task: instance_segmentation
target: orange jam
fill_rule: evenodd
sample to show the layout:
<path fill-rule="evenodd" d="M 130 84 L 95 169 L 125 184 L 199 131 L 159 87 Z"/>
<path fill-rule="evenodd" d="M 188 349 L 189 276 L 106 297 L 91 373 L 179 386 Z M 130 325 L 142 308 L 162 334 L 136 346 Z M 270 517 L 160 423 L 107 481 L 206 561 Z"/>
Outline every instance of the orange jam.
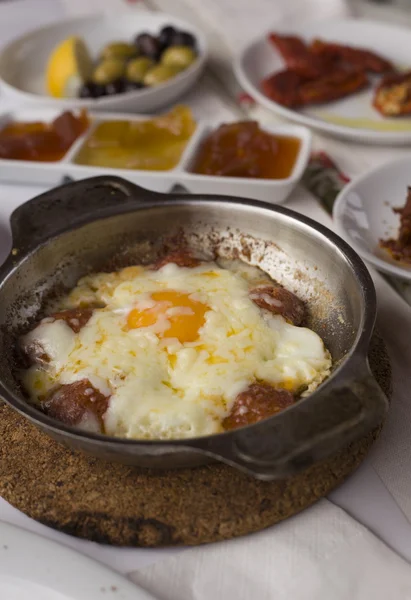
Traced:
<path fill-rule="evenodd" d="M 135 169 L 159 171 L 172 169 L 177 165 L 186 146 L 195 129 L 196 125 L 189 107 L 181 105 L 175 107 L 169 112 L 154 118 L 141 121 L 132 121 L 120 120 L 101 122 L 95 129 L 81 149 L 75 160 L 77 164 L 124 169 Z"/>
<path fill-rule="evenodd" d="M 195 158 L 192 172 L 197 174 L 232 177 L 271 179 L 281 179 L 289 177 L 297 159 L 300 147 L 300 139 L 293 137 L 273 135 L 261 130 L 257 122 L 251 121 L 245 121 L 222 125 L 212 132 L 203 142 Z"/>
<path fill-rule="evenodd" d="M 50 123 L 38 122 L 11 122 L 0 130 L 0 158 L 8 159 L 49 162 L 55 162 L 62 159 L 75 140 L 85 132 L 89 124 L 88 116 L 84 110 L 78 116 L 67 110 Z"/>

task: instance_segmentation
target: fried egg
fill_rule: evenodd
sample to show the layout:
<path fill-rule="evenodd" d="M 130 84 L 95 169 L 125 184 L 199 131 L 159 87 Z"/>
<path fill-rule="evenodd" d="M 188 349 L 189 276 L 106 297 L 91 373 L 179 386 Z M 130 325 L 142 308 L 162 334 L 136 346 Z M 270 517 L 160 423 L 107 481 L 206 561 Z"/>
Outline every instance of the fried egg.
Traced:
<path fill-rule="evenodd" d="M 264 382 L 296 394 L 303 388 L 312 392 L 330 372 L 331 358 L 320 337 L 312 330 L 290 324 L 283 317 L 261 309 L 250 299 L 250 287 L 272 281 L 258 269 L 241 263 L 219 264 L 208 262 L 193 268 L 180 267 L 171 262 L 156 271 L 143 266 L 130 267 L 114 273 L 100 273 L 84 277 L 67 297 L 58 304 L 58 309 L 95 305 L 105 306 L 95 310 L 86 324 L 76 334 L 61 320 L 43 322 L 29 334 L 46 348 L 50 359 L 47 366 L 35 364 L 23 373 L 23 382 L 32 402 L 39 404 L 56 386 L 86 379 L 97 389 L 110 398 L 108 408 L 104 416 L 105 434 L 133 439 L 171 439 L 195 437 L 222 432 L 222 421 L 228 416 L 237 396 L 254 382 Z"/>

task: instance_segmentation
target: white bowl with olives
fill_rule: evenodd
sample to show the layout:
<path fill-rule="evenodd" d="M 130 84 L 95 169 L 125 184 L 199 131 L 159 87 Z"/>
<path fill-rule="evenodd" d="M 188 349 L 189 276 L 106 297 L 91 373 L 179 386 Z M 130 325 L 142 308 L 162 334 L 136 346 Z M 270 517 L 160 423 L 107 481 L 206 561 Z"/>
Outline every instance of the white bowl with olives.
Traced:
<path fill-rule="evenodd" d="M 12 101 L 62 108 L 82 107 L 96 110 L 144 113 L 154 111 L 174 102 L 194 85 L 204 68 L 207 57 L 207 44 L 204 34 L 191 24 L 167 14 L 134 9 L 124 12 L 119 16 L 101 15 L 69 20 L 34 30 L 7 45 L 0 54 L 0 89 Z M 85 74 L 76 78 L 76 83 L 64 97 L 53 97 L 48 93 L 45 73 L 50 56 L 59 43 L 73 36 L 80 38 L 85 44 L 91 59 Z"/>

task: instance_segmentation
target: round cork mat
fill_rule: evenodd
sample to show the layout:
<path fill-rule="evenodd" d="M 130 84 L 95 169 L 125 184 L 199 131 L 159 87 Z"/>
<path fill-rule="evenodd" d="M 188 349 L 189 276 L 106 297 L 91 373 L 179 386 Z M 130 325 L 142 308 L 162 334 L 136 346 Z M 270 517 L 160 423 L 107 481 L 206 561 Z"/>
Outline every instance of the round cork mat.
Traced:
<path fill-rule="evenodd" d="M 205 467 L 161 472 L 144 470 L 101 461 L 67 449 L 39 431 L 16 412 L 3 404 L 0 408 L 0 496 L 29 516 L 49 526 L 69 534 L 101 543 L 125 546 L 148 546 L 193 545 L 231 538 L 266 528 L 306 508 L 343 481 L 361 462 L 378 435 L 381 427 L 326 461 L 318 464 L 293 477 L 281 481 L 260 482 L 225 465 L 213 464 Z M 379 336 L 374 336 L 369 355 L 371 368 L 381 386 L 389 396 L 391 391 L 391 374 L 389 361 L 384 343 Z"/>

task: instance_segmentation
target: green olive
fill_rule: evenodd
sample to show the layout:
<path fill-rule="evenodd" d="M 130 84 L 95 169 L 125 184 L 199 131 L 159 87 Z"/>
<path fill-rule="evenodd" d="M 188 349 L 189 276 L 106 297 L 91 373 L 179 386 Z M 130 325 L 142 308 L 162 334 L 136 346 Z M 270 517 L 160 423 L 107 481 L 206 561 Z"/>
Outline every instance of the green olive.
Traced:
<path fill-rule="evenodd" d="M 136 46 L 123 42 L 114 42 L 106 45 L 103 49 L 101 55 L 102 60 L 109 59 L 116 59 L 127 60 L 131 58 L 136 56 L 138 53 Z"/>
<path fill-rule="evenodd" d="M 124 75 L 125 68 L 125 64 L 122 60 L 116 59 L 106 59 L 99 64 L 95 69 L 93 73 L 92 78 L 93 83 L 105 85 L 114 81 Z"/>
<path fill-rule="evenodd" d="M 141 57 L 130 61 L 127 65 L 126 70 L 126 77 L 130 82 L 137 83 L 142 83 L 144 78 L 146 74 L 150 68 L 154 67 L 155 63 L 152 59 L 145 57 Z"/>
<path fill-rule="evenodd" d="M 164 51 L 161 58 L 161 63 L 164 65 L 177 65 L 184 69 L 190 66 L 196 59 L 196 54 L 191 47 L 183 46 L 171 46 Z"/>
<path fill-rule="evenodd" d="M 179 67 L 174 65 L 168 65 L 158 64 L 147 71 L 146 75 L 144 76 L 143 83 L 148 86 L 155 86 L 160 84 L 174 77 L 182 70 Z"/>

